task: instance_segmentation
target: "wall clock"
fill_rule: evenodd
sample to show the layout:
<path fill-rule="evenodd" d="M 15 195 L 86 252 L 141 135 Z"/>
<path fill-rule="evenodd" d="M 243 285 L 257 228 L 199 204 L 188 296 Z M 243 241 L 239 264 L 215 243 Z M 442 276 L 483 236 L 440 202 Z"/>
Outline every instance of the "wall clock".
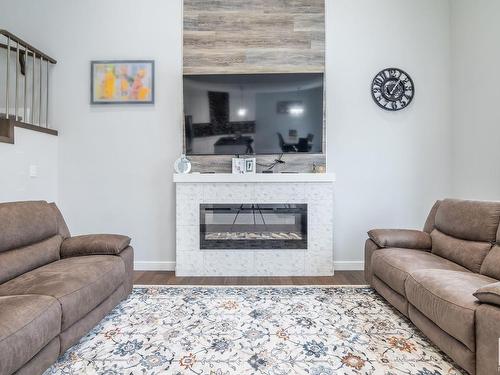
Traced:
<path fill-rule="evenodd" d="M 412 79 L 407 73 L 400 69 L 396 68 L 388 68 L 379 72 L 373 79 L 371 89 L 373 99 L 377 105 L 386 110 L 395 111 L 405 108 L 410 104 L 414 96 L 415 88 Z"/>

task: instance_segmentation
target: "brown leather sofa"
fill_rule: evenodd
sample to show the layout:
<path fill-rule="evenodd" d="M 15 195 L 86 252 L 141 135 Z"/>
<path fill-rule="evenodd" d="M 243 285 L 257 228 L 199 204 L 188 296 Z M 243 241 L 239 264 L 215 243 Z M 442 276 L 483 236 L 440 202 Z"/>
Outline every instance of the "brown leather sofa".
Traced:
<path fill-rule="evenodd" d="M 118 235 L 96 235 L 71 237 L 63 218 L 56 205 L 41 201 L 32 202 L 0 203 L 0 375 L 13 374 L 41 374 L 63 353 L 90 330 L 132 290 L 133 250 L 129 245 L 130 238 Z"/>
<path fill-rule="evenodd" d="M 500 302 L 500 202 L 488 202 L 445 199 L 437 202 L 433 207 L 422 230 L 371 230 L 365 246 L 365 276 L 370 285 L 393 306 L 408 318 L 432 341 L 470 374 L 489 375 L 499 374 Z"/>

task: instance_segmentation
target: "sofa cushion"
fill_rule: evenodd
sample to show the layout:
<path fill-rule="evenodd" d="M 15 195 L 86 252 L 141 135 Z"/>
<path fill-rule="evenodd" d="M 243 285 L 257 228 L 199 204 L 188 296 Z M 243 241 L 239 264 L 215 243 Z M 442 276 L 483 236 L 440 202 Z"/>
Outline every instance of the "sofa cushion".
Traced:
<path fill-rule="evenodd" d="M 489 284 L 480 288 L 473 294 L 477 299 L 483 303 L 486 303 L 495 305 L 500 306 L 500 282 L 495 282 L 497 283 Z"/>
<path fill-rule="evenodd" d="M 412 273 L 408 278 L 406 284 L 406 295 L 409 303 L 415 307 L 423 314 L 443 330 L 466 346 L 472 351 L 475 351 L 475 310 L 481 304 L 473 294 L 478 288 L 496 281 L 485 276 L 469 272 L 463 272 L 448 270 L 419 270 Z"/>
<path fill-rule="evenodd" d="M 0 238 L 0 252 L 26 246 L 41 241 L 58 234 L 57 219 L 52 208 L 47 202 L 41 201 L 30 201 L 26 202 L 0 203 L 0 219 L 2 234 Z"/>
<path fill-rule="evenodd" d="M 60 259 L 60 247 L 63 240 L 59 234 L 48 239 L 23 247 L 12 250 L 8 250 L 0 253 L 0 284 L 12 279 L 29 271 Z"/>
<path fill-rule="evenodd" d="M 435 223 L 435 228 L 447 235 L 467 240 L 474 241 L 495 242 L 496 236 L 500 221 L 500 202 L 491 202 L 445 199 L 440 204 L 436 214 Z"/>
<path fill-rule="evenodd" d="M 422 269 L 429 269 L 452 270 L 468 272 L 464 267 L 425 251 L 399 248 L 388 248 L 375 251 L 372 257 L 372 269 L 374 274 L 401 295 L 405 296 L 405 281 L 410 273 Z"/>
<path fill-rule="evenodd" d="M 122 259 L 116 256 L 87 256 L 63 259 L 36 269 L 0 285 L 0 295 L 33 294 L 53 296 L 58 300 L 62 308 L 62 331 L 83 317 L 108 297 L 121 285 L 125 278 L 125 268 Z"/>
<path fill-rule="evenodd" d="M 495 245 L 490 251 L 483 261 L 480 271 L 481 274 L 500 280 L 500 245 Z"/>
<path fill-rule="evenodd" d="M 22 367 L 54 338 L 60 333 L 61 319 L 61 308 L 59 303 L 54 297 L 35 295 L 24 295 L 22 296 L 8 296 L 0 297 L 0 374 L 10 374 Z"/>
<path fill-rule="evenodd" d="M 432 253 L 456 263 L 474 272 L 478 273 L 485 258 L 488 254 L 492 246 L 491 243 L 465 240 L 449 236 L 436 229 L 431 233 L 432 243 Z"/>

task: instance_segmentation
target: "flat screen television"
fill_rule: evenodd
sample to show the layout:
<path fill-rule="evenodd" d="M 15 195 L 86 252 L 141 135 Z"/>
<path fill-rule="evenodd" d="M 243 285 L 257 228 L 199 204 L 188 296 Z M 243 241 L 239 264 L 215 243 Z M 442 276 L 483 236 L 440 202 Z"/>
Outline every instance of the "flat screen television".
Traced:
<path fill-rule="evenodd" d="M 323 135 L 323 73 L 291 73 L 289 74 L 235 74 L 213 75 L 184 75 L 183 80 L 183 90 L 185 125 L 185 150 L 188 155 L 233 155 L 297 153 L 322 153 Z"/>

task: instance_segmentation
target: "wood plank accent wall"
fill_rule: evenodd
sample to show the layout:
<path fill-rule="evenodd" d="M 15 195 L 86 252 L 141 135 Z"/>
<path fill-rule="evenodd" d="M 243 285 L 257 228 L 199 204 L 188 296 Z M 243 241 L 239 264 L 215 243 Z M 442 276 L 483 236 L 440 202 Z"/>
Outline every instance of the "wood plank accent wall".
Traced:
<path fill-rule="evenodd" d="M 183 17 L 184 29 L 183 38 L 183 74 L 280 73 L 325 72 L 325 0 L 184 0 Z M 231 172 L 231 156 L 191 156 L 193 171 L 208 172 Z M 285 155 L 284 159 L 287 163 L 286 170 L 298 172 L 310 172 L 313 164 L 326 165 L 325 153 L 317 154 Z M 276 158 L 276 155 L 258 156 L 258 163 L 268 163 Z M 325 152 L 326 132 L 324 128 L 323 152 Z"/>
<path fill-rule="evenodd" d="M 223 73 L 324 72 L 325 41 L 324 0 L 184 0 L 184 74 Z"/>

